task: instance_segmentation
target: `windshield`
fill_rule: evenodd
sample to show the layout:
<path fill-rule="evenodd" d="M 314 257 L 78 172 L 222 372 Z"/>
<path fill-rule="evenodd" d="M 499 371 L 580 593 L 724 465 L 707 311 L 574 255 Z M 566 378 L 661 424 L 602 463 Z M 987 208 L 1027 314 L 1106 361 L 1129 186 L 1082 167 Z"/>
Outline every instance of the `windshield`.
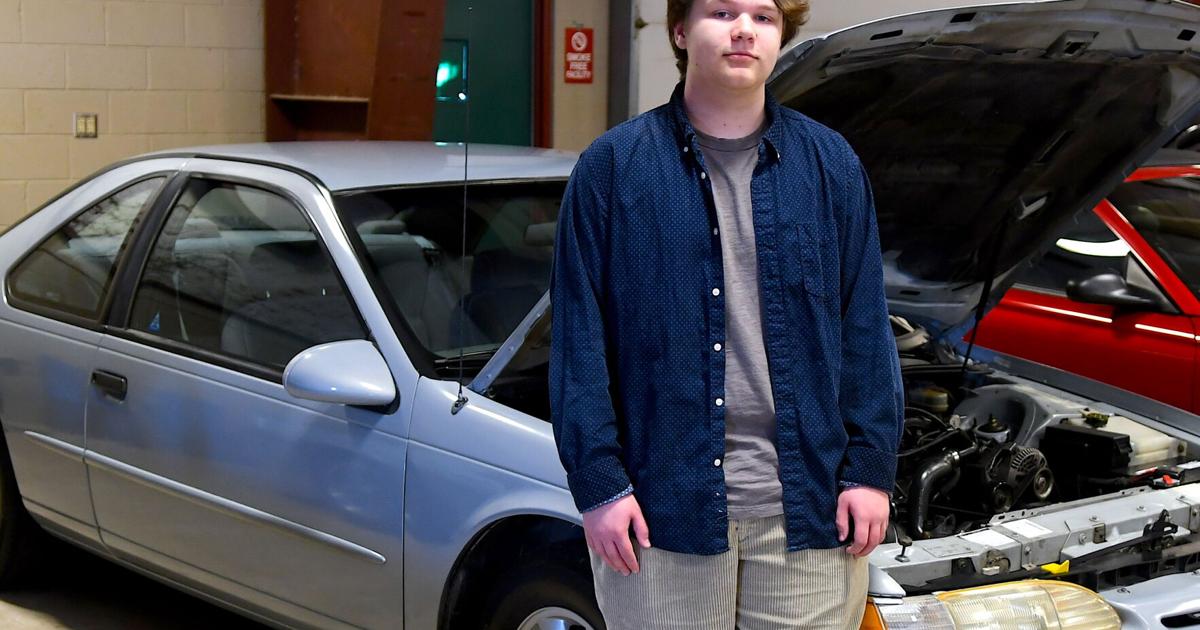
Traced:
<path fill-rule="evenodd" d="M 463 188 L 460 184 L 337 193 L 333 200 L 348 229 L 359 236 L 372 266 L 392 303 L 397 307 L 419 343 L 437 359 L 456 360 L 460 354 L 484 360 L 504 342 L 549 287 L 555 226 L 566 181 L 556 181 L 469 184 L 467 196 L 465 250 L 463 246 Z"/>

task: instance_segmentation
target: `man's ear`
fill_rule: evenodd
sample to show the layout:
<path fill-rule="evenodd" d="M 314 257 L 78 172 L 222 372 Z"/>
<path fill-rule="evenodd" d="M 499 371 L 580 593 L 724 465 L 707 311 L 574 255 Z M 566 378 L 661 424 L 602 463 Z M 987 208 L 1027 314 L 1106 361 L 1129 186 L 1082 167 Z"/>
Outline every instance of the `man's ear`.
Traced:
<path fill-rule="evenodd" d="M 672 34 L 674 42 L 677 48 L 686 49 L 686 34 L 684 30 L 684 22 L 682 21 L 676 24 L 672 30 Z"/>

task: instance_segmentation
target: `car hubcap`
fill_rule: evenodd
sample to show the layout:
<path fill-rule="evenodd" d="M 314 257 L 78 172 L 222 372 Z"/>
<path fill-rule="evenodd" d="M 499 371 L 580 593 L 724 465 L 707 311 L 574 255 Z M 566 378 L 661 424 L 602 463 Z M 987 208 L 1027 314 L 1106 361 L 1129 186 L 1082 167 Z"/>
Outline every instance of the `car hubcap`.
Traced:
<path fill-rule="evenodd" d="M 530 615 L 518 626 L 518 630 L 594 630 L 594 628 L 577 613 L 563 608 L 553 607 L 546 607 L 535 611 Z"/>

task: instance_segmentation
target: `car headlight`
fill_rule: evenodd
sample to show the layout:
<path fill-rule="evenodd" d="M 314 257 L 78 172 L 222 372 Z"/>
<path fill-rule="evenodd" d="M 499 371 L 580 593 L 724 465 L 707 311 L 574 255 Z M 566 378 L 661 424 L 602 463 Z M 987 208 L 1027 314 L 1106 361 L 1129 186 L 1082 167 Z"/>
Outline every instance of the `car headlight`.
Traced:
<path fill-rule="evenodd" d="M 1056 630 L 1084 629 L 1093 630 L 1120 629 L 1121 623 L 1116 611 L 1095 592 L 1071 583 L 1043 580 L 1027 580 L 945 592 L 932 595 L 905 598 L 901 604 L 869 606 L 862 627 L 892 630 L 928 629 L 933 630 L 981 630 L 985 629 Z"/>

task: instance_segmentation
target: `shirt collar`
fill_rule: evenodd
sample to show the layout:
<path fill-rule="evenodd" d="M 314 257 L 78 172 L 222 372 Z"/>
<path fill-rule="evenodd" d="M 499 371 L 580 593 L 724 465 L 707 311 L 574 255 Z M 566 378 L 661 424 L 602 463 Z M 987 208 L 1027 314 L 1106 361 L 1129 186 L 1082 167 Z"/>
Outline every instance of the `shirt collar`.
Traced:
<path fill-rule="evenodd" d="M 687 115 L 684 103 L 684 82 L 680 81 L 675 87 L 670 98 L 669 105 L 675 125 L 676 132 L 679 145 L 687 151 L 695 152 L 700 150 L 697 141 L 696 132 Z M 777 159 L 782 160 L 780 145 L 782 126 L 780 122 L 781 107 L 768 89 L 765 95 L 765 107 L 767 122 L 762 136 L 762 140 L 768 150 L 768 155 L 772 155 Z"/>

